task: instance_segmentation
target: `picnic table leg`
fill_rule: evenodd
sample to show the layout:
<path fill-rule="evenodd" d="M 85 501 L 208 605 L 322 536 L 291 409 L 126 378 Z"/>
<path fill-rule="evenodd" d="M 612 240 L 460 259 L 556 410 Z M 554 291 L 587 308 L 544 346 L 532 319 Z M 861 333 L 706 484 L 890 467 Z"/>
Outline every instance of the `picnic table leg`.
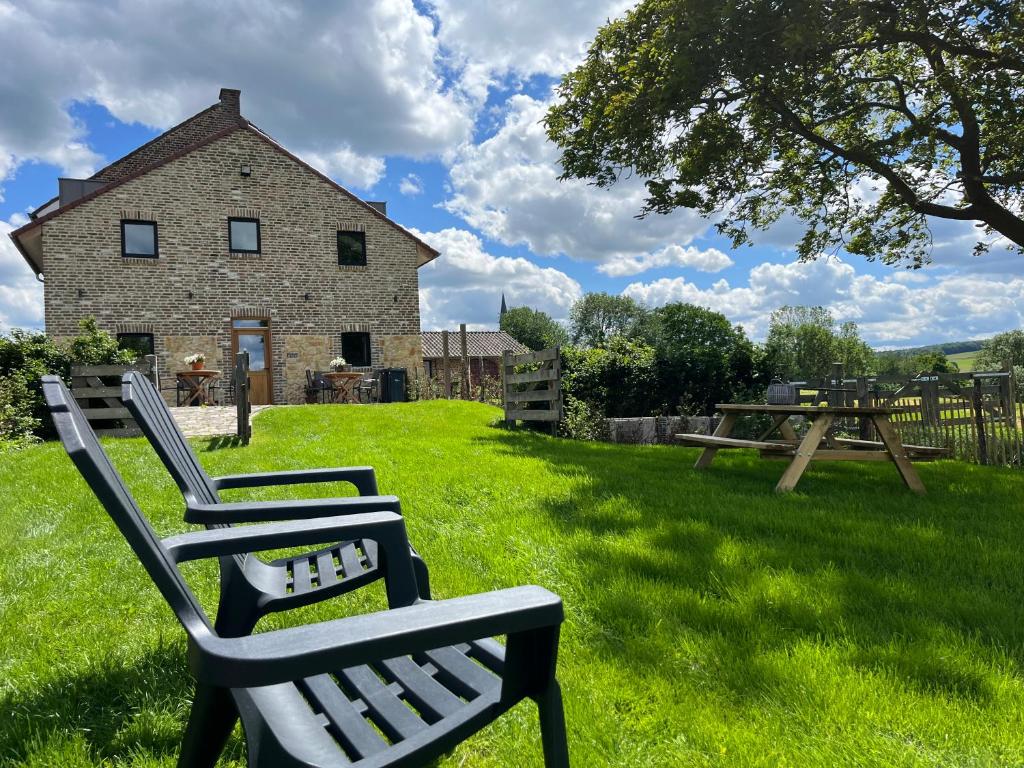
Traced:
<path fill-rule="evenodd" d="M 733 413 L 726 413 L 716 429 L 713 436 L 718 437 L 728 437 L 737 419 L 737 414 Z M 710 465 L 718 449 L 711 446 L 706 446 L 703 450 L 695 464 L 693 469 L 704 469 Z"/>
<path fill-rule="evenodd" d="M 826 413 L 818 416 L 814 421 L 803 439 L 798 446 L 794 457 L 780 479 L 776 487 L 776 492 L 787 492 L 794 489 L 818 448 L 822 438 L 834 420 L 834 415 Z"/>
<path fill-rule="evenodd" d="M 891 459 L 895 464 L 906 486 L 914 492 L 920 494 L 926 494 L 925 487 L 909 459 L 903 446 L 900 437 L 885 414 L 878 414 L 870 416 L 880 438 L 889 454 Z"/>
<path fill-rule="evenodd" d="M 758 441 L 765 441 L 777 429 L 784 439 L 794 441 L 798 440 L 797 434 L 789 422 L 789 414 L 779 414 L 773 417 L 773 423 L 771 427 L 765 431 L 758 437 Z"/>

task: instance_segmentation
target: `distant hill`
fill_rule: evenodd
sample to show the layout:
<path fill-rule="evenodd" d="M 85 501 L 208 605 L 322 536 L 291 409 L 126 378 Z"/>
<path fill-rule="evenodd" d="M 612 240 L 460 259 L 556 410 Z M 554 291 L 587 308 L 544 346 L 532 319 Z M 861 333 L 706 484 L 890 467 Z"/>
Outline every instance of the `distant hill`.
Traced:
<path fill-rule="evenodd" d="M 947 355 L 980 351 L 986 338 L 980 340 L 955 341 L 918 347 L 892 350 L 875 350 L 880 355 L 891 355 L 896 357 L 913 356 L 921 353 L 939 351 Z"/>

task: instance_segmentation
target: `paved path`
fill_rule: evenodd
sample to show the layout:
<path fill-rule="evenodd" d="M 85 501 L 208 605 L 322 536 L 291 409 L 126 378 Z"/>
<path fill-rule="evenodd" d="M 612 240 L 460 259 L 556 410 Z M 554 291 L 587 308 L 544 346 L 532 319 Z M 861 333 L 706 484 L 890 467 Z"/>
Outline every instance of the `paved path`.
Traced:
<path fill-rule="evenodd" d="M 235 406 L 207 406 L 199 407 L 171 407 L 170 409 L 179 427 L 186 437 L 209 437 L 235 434 L 237 429 L 236 410 Z M 253 405 L 250 410 L 253 417 L 259 412 L 273 406 L 263 405 Z"/>

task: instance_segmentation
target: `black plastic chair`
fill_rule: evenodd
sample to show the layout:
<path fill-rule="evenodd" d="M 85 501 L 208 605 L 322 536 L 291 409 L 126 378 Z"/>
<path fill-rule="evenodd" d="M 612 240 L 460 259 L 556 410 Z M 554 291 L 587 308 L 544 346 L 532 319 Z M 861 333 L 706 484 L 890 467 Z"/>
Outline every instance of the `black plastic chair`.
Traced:
<path fill-rule="evenodd" d="M 185 521 L 213 528 L 233 524 L 379 511 L 401 512 L 399 501 L 395 496 L 378 496 L 375 474 L 371 467 L 352 467 L 238 475 L 212 478 L 206 473 L 155 387 L 147 378 L 129 373 L 122 377 L 122 399 L 184 496 L 186 504 Z M 372 538 L 338 542 L 330 547 L 268 562 L 255 557 L 221 557 L 221 604 L 218 611 L 216 629 L 223 637 L 249 634 L 263 615 L 314 603 L 362 587 L 382 577 L 377 544 Z M 338 481 L 350 482 L 362 496 L 327 499 L 226 503 L 221 501 L 218 491 L 224 489 Z M 410 549 L 421 597 L 430 598 L 428 568 L 414 549 Z"/>
<path fill-rule="evenodd" d="M 569 766 L 560 690 L 555 673 L 562 604 L 557 596 L 539 587 L 521 587 L 438 602 L 419 600 L 402 517 L 384 512 L 191 532 L 161 540 L 140 510 L 66 387 L 57 376 L 44 376 L 43 389 L 56 429 L 70 457 L 136 554 L 189 636 L 189 664 L 198 682 L 177 765 L 198 768 L 215 765 L 240 714 L 252 767 L 421 766 L 455 746 L 528 696 L 538 704 L 545 763 L 550 768 Z M 179 562 L 311 544 L 351 535 L 372 537 L 385 552 L 391 610 L 237 638 L 218 636 L 181 574 Z M 507 635 L 505 648 L 490 637 Z"/>
<path fill-rule="evenodd" d="M 306 404 L 326 404 L 331 400 L 333 388 L 329 382 L 323 378 L 322 373 L 318 372 L 315 373 L 307 368 L 305 372 L 306 378 Z"/>

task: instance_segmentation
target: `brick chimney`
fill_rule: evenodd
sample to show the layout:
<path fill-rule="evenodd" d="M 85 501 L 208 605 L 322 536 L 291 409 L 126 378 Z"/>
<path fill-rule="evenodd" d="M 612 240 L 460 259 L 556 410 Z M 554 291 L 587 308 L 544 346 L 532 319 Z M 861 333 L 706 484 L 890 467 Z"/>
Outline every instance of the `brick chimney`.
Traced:
<path fill-rule="evenodd" d="M 241 91 L 237 89 L 222 88 L 219 95 L 220 103 L 229 113 L 236 115 L 240 115 L 240 97 Z"/>

